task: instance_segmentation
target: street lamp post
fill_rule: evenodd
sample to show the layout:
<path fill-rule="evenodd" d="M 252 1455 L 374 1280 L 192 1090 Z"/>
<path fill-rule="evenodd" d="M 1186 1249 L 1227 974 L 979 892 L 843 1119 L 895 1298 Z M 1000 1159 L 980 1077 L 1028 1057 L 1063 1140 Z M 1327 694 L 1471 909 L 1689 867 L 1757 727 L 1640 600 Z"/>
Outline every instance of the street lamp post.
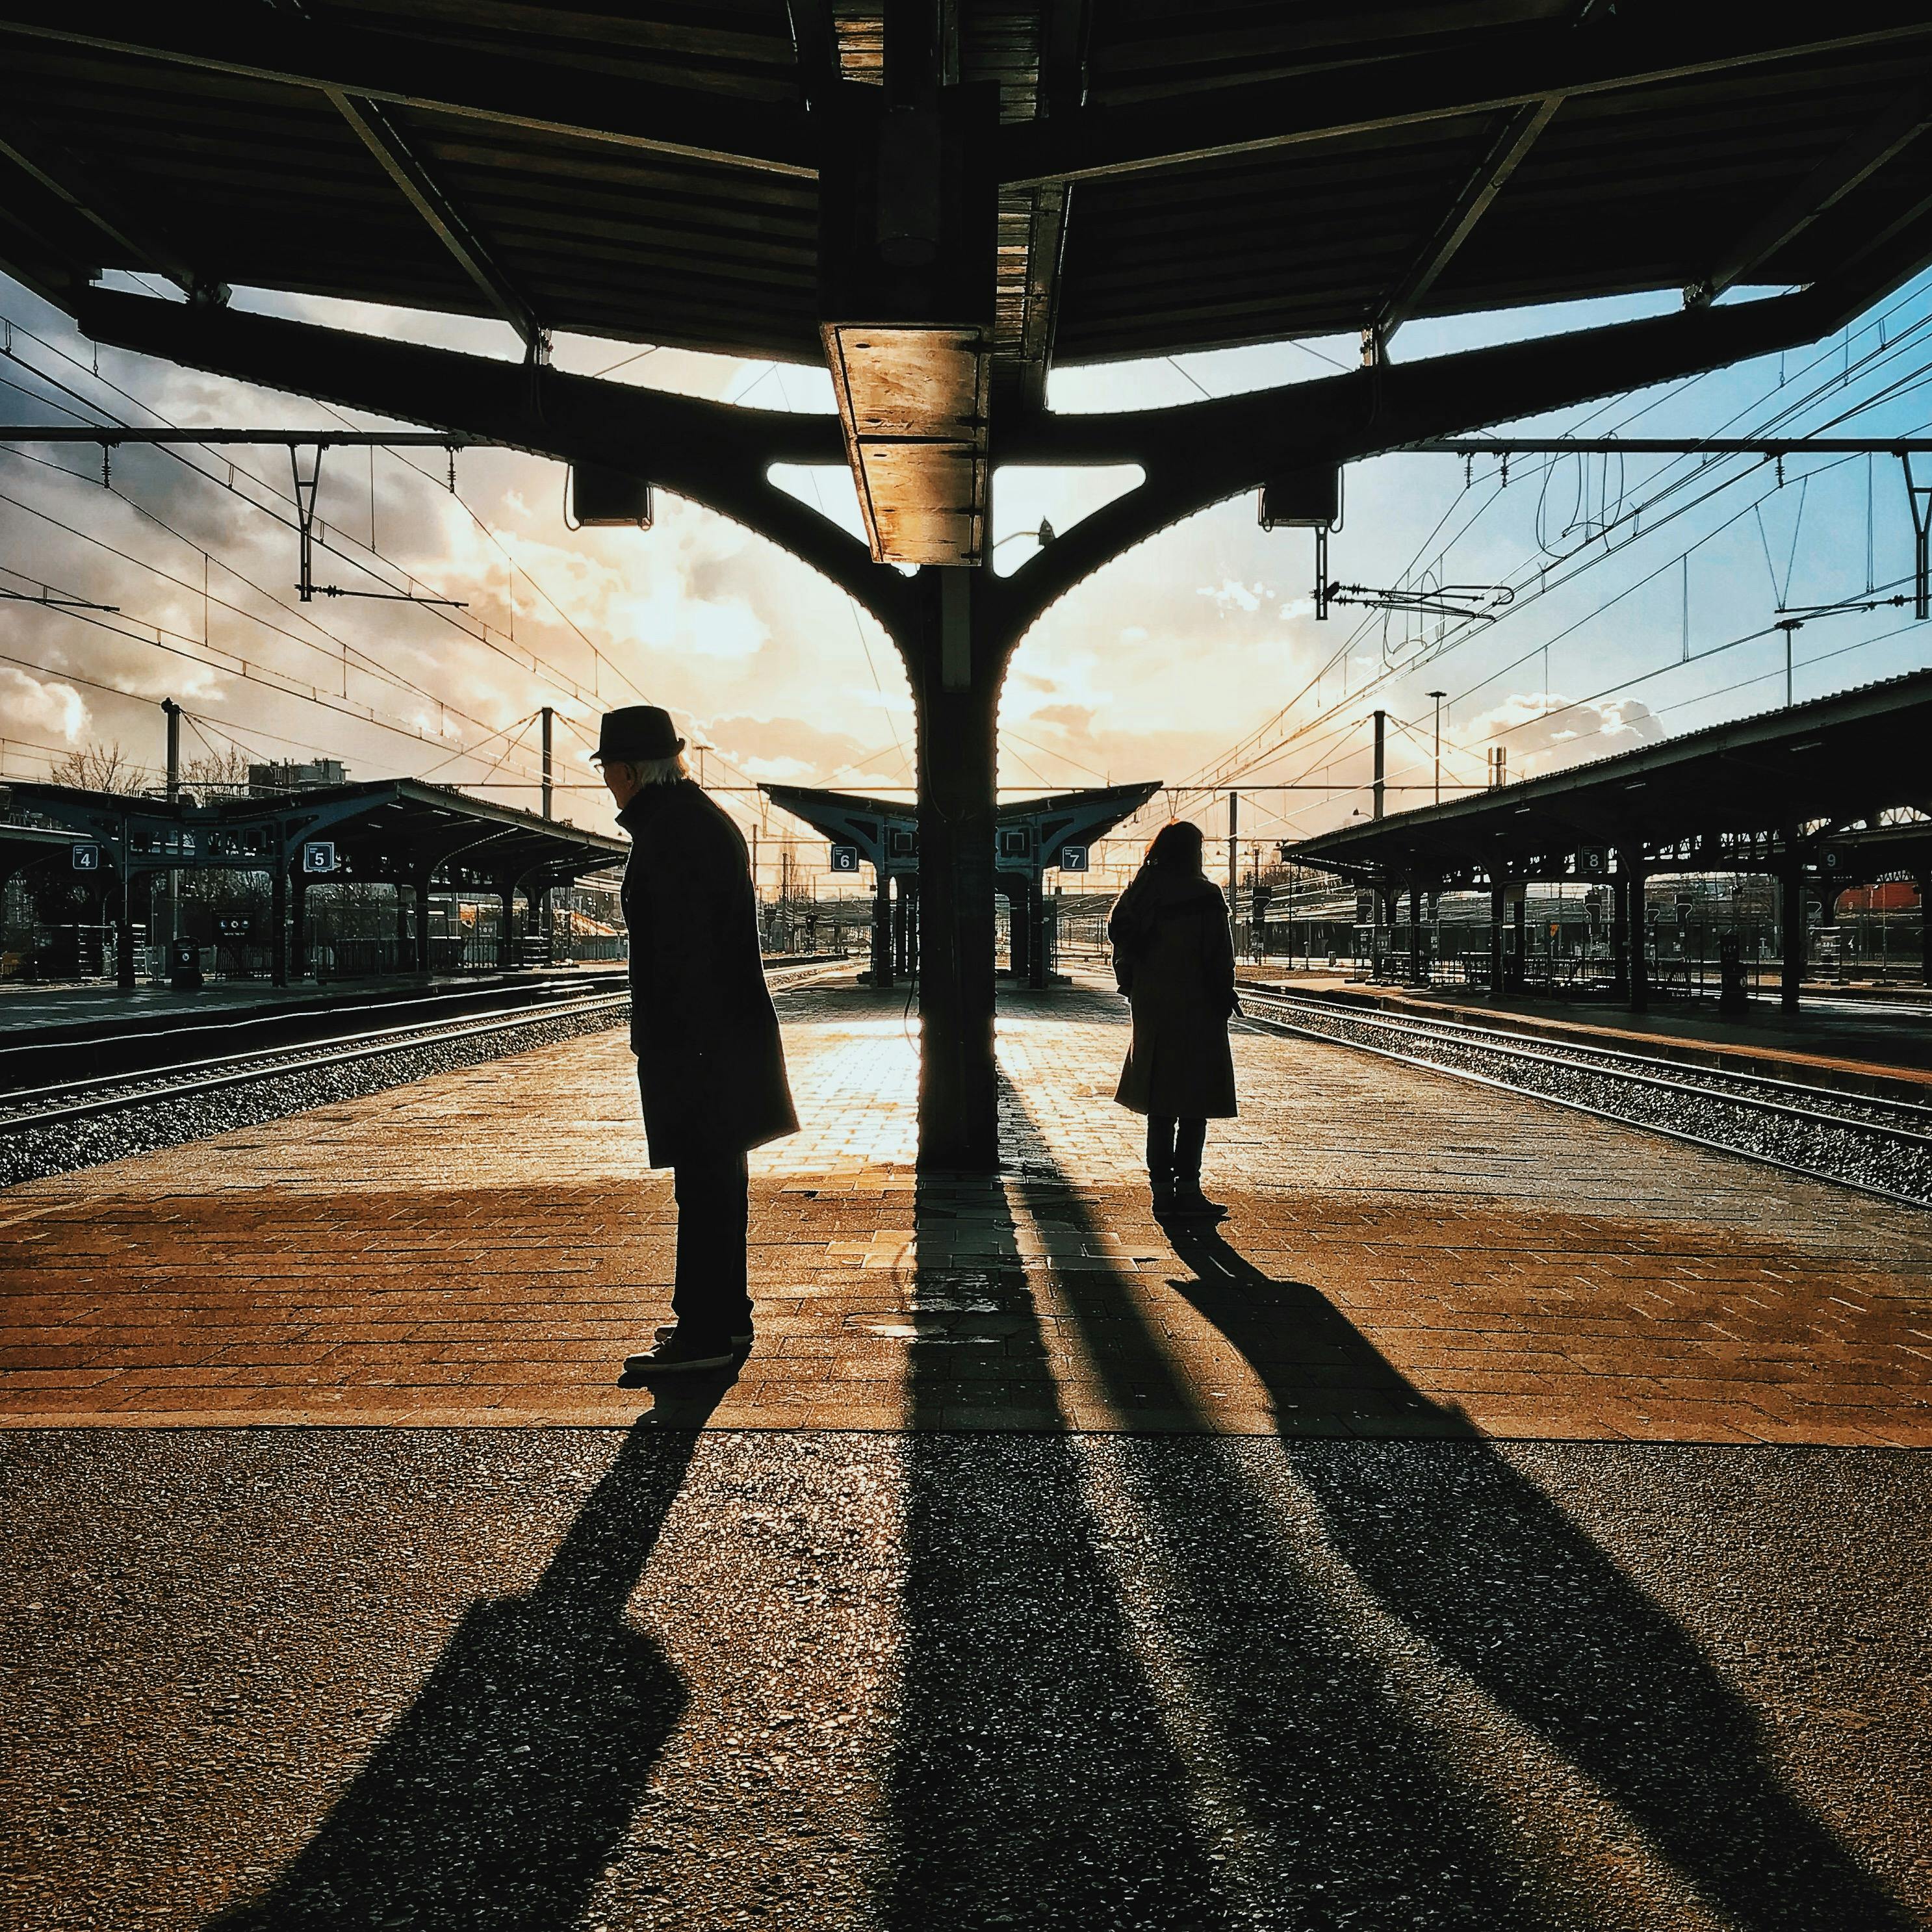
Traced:
<path fill-rule="evenodd" d="M 1433 802 L 1440 804 L 1442 723 L 1442 705 L 1447 692 L 1438 688 L 1426 693 L 1435 700 L 1434 734 L 1434 787 Z"/>

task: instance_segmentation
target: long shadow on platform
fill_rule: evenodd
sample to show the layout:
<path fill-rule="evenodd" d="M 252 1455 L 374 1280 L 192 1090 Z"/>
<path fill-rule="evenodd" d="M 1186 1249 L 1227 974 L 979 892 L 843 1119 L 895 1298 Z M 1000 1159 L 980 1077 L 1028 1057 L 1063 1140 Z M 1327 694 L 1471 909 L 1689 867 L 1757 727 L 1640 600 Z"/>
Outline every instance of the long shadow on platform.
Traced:
<path fill-rule="evenodd" d="M 1055 1314 L 1070 1328 L 1102 1399 L 1118 1414 L 1150 1414 L 1175 1435 L 1081 1436 L 1069 1450 L 1081 1466 L 1082 1501 L 1114 1551 L 1107 1580 L 1144 1654 L 1160 1658 L 1156 1707 L 1164 1730 L 1181 1743 L 1195 1814 L 1212 1834 L 1223 1887 L 1239 1902 L 1241 1922 L 1318 1928 L 1358 1924 L 1526 1932 L 1554 1921 L 1436 1736 L 1420 1730 L 1392 1687 L 1386 1664 L 1339 1614 L 1335 1590 L 1300 1553 L 1280 1508 L 1223 1439 L 1174 1366 L 1168 1338 L 1150 1327 L 1108 1271 L 1058 1270 Z M 1013 1197 L 1034 1232 L 1094 1252 L 1102 1229 L 1057 1165 L 1016 1094 L 1004 1094 L 1008 1126 L 1029 1171 Z M 1386 1406 L 1420 1400 L 1399 1377 L 1374 1394 Z M 1326 1370 L 1336 1337 L 1314 1349 Z"/>
<path fill-rule="evenodd" d="M 1547 1922 L 1442 1756 L 1389 1694 L 1382 1664 L 1336 1625 L 1332 1597 L 1282 1553 L 1280 1517 L 1216 1442 L 1136 1442 L 1070 1433 L 1045 1345 L 1046 1324 L 1070 1321 L 1089 1330 L 1122 1313 L 1092 1276 L 1066 1277 L 1049 1309 L 1038 1307 L 1021 1256 L 1022 1228 L 1093 1232 L 1064 1181 L 925 1182 L 920 1187 L 916 1268 L 908 1287 L 914 1321 L 900 1702 L 890 1790 L 898 1862 L 880 1898 L 886 1922 L 906 1932 L 1022 1925 L 1043 1932 L 1282 1924 L 1532 1928 Z M 1113 1360 L 1135 1360 L 1133 1392 L 1166 1408 L 1184 1400 L 1159 1344 L 1124 1351 L 1112 1334 Z M 1016 1433 L 946 1433 L 968 1423 Z"/>
<path fill-rule="evenodd" d="M 608 1860 L 624 1840 L 658 1755 L 686 1704 L 684 1683 L 656 1642 L 626 1624 L 623 1614 L 687 1472 L 703 1421 L 734 1379 L 723 1376 L 644 1417 L 632 1431 L 529 1594 L 477 1604 L 466 1613 L 425 1684 L 305 1846 L 264 1894 L 212 1921 L 213 1932 L 336 1932 L 388 1925 L 447 1932 L 548 1932 L 577 1924 Z"/>
<path fill-rule="evenodd" d="M 1109 1579 L 1066 1426 L 1000 1181 L 922 1178 L 916 1201 L 917 1264 L 902 1287 L 915 1329 L 909 1370 L 900 1693 L 888 1787 L 895 1856 L 875 1894 L 883 1922 L 904 1932 L 970 1932 L 1000 1926 L 1086 1932 L 1110 1925 L 1214 1932 L 1237 1924 L 1186 1802 L 1186 1768 L 1160 1721 L 1151 1688 Z M 989 1420 L 1015 1433 L 940 1433 Z"/>
<path fill-rule="evenodd" d="M 1547 1497 L 1450 1411 L 1431 1406 L 1326 1298 L 1303 1282 L 1269 1280 L 1212 1226 L 1176 1223 L 1168 1234 L 1195 1279 L 1170 1282 L 1246 1360 L 1274 1400 L 1288 1460 L 1318 1510 L 1327 1541 L 1381 1606 L 1594 1783 L 1690 1883 L 1739 1927 L 1904 1932 L 1912 1919 L 1778 1778 L 1756 1718 L 1706 1663 L 1688 1634 Z M 1192 1542 L 1192 1584 L 1200 1610 L 1264 1599 L 1294 1651 L 1324 1648 L 1318 1623 L 1333 1623 L 1333 1601 L 1306 1628 L 1309 1594 L 1290 1570 L 1251 1553 L 1274 1512 L 1224 1460 L 1196 1456 L 1176 1478 L 1195 1489 L 1190 1503 L 1243 1533 Z M 1274 1776 L 1301 1779 L 1304 1756 L 1361 1721 L 1331 1694 L 1281 1713 L 1286 1749 L 1268 1754 Z M 1221 1648 L 1201 1675 L 1229 1705 L 1242 1701 L 1240 1678 L 1274 1667 L 1238 1630 L 1222 1629 Z M 1310 1442 L 1310 1414 L 1336 1415 L 1375 1442 Z M 1052 1211 L 1075 1228 L 1090 1223 L 1087 1205 L 1069 1188 L 1055 1192 Z M 1137 1486 L 1150 1510 L 1160 1506 L 1160 1456 Z M 1076 1318 L 1100 1315 L 1096 1296 L 1082 1296 Z M 1393 1442 L 1387 1438 L 1445 1434 L 1457 1442 Z M 1491 1924 L 1527 1922 L 1496 1912 Z M 1350 1846 L 1330 1851 L 1346 1869 Z"/>

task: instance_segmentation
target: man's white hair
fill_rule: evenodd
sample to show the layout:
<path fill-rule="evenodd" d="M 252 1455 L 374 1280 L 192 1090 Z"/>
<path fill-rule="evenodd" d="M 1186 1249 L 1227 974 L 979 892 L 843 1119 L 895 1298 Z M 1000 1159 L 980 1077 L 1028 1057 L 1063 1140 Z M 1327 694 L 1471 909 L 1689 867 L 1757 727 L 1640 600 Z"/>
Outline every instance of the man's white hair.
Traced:
<path fill-rule="evenodd" d="M 624 761 L 637 784 L 640 788 L 674 783 L 689 776 L 681 753 L 675 753 L 664 758 Z"/>

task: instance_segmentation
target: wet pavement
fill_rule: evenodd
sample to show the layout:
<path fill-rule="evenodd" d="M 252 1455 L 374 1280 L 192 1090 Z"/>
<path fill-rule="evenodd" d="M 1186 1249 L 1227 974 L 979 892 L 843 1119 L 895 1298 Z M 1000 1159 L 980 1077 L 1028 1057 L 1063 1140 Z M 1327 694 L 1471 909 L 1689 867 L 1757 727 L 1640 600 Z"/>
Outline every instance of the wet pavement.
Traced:
<path fill-rule="evenodd" d="M 1906 1452 L 1093 1436 L 692 1432 L 638 1430 L 28 1432 L 6 1439 L 3 1498 L 17 1558 L 4 1574 L 6 1817 L 0 1916 L 20 1927 L 877 1928 L 1904 1928 L 1932 1906 L 1931 1679 L 1922 1552 L 1932 1509 L 1923 1459 Z"/>

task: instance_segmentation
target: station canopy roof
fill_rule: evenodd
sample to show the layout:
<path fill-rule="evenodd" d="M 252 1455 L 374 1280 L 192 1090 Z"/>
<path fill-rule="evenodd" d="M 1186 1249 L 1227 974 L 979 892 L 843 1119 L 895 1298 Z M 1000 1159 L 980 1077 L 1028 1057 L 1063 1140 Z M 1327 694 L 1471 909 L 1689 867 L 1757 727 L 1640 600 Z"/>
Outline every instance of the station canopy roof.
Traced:
<path fill-rule="evenodd" d="M 78 833 L 46 827 L 29 827 L 0 822 L 0 880 L 8 875 L 52 863 L 71 869 L 74 848 L 86 842 Z"/>
<path fill-rule="evenodd" d="M 1399 8 L 1342 0 L 953 0 L 949 64 L 992 100 L 982 164 L 1000 185 L 993 366 L 1148 356 L 1359 328 L 1378 316 L 1446 314 L 1739 278 L 1764 285 L 1807 284 L 1922 226 L 1932 24 L 1922 4 L 1853 0 L 1836 8 L 1688 6 L 1673 0 L 1449 0 Z M 782 359 L 821 361 L 819 178 L 842 101 L 883 80 L 880 0 L 604 0 L 566 8 L 503 0 L 203 0 L 170 8 L 116 0 L 0 0 L 0 265 L 60 300 L 88 270 L 160 272 L 187 285 L 243 285 L 458 313 L 531 315 L 547 328 Z"/>
<path fill-rule="evenodd" d="M 302 846 L 312 840 L 332 843 L 340 858 L 339 876 L 367 880 L 404 880 L 424 865 L 464 881 L 554 883 L 620 865 L 628 855 L 628 842 L 418 781 L 396 778 L 308 788 L 278 796 L 185 797 L 178 802 L 19 780 L 5 787 L 10 816 L 33 820 L 98 843 L 111 869 L 123 855 L 134 869 L 213 866 L 247 868 L 273 866 L 278 843 L 285 862 L 298 863 Z"/>
<path fill-rule="evenodd" d="M 995 862 L 1016 869 L 1045 869 L 1061 866 L 1064 848 L 1089 845 L 1142 807 L 1162 788 L 1159 781 L 1093 788 L 1005 802 L 998 806 L 995 818 Z M 810 825 L 832 842 L 856 847 L 864 862 L 893 872 L 918 871 L 917 813 L 912 804 L 818 788 L 765 784 L 760 788 L 775 805 Z M 1018 834 L 1021 842 L 1010 850 L 1002 842 L 1006 834 Z"/>
<path fill-rule="evenodd" d="M 1738 722 L 1725 723 L 1569 769 L 1382 818 L 1363 820 L 1283 848 L 1284 858 L 1355 877 L 1450 884 L 1472 878 L 1573 876 L 1576 854 L 1599 847 L 1654 859 L 1666 849 L 1686 863 L 1761 869 L 1792 829 L 1800 832 L 1815 861 L 1835 844 L 1854 850 L 1862 838 L 1907 865 L 1920 848 L 1916 832 L 1885 828 L 1834 842 L 1841 827 L 1875 824 L 1886 812 L 1932 812 L 1932 671 L 1928 670 Z"/>

